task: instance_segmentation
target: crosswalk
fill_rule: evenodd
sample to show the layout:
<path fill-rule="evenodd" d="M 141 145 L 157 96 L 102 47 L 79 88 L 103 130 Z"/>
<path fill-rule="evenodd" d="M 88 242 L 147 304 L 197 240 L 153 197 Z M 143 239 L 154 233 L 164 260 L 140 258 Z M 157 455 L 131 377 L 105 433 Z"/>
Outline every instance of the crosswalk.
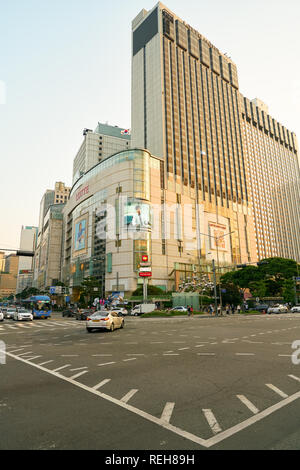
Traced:
<path fill-rule="evenodd" d="M 78 327 L 76 328 L 82 327 L 81 323 L 74 321 L 48 321 L 50 320 L 45 321 L 21 322 L 15 322 L 8 320 L 0 324 L 0 334 L 4 334 L 6 333 L 15 331 L 36 330 L 36 331 L 41 330 L 57 328 L 61 328 Z"/>

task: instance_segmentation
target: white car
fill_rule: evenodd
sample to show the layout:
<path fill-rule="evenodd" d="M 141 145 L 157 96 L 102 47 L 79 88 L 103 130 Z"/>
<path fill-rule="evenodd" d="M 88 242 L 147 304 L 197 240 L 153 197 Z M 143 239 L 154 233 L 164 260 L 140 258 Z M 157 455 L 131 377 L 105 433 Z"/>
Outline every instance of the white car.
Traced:
<path fill-rule="evenodd" d="M 119 315 L 119 313 L 123 316 L 127 316 L 128 314 L 128 310 L 124 308 L 115 308 L 117 309 L 113 309 L 113 311 L 118 313 Z"/>
<path fill-rule="evenodd" d="M 86 328 L 88 333 L 90 333 L 94 330 L 98 329 L 107 330 L 111 332 L 118 328 L 123 329 L 125 324 L 122 314 L 116 311 L 112 310 L 113 311 L 98 311 L 88 317 L 86 323 Z"/>
<path fill-rule="evenodd" d="M 17 311 L 16 308 L 7 308 L 7 309 L 4 315 L 6 319 L 12 319 Z"/>
<path fill-rule="evenodd" d="M 171 309 L 171 312 L 183 312 L 185 313 L 189 310 L 186 307 L 182 306 L 177 306 L 179 307 L 175 307 Z"/>
<path fill-rule="evenodd" d="M 267 313 L 270 314 L 274 313 L 277 314 L 284 313 L 288 313 L 288 307 L 287 307 L 284 305 L 275 305 L 269 308 Z"/>
<path fill-rule="evenodd" d="M 2 311 L 0 311 L 0 322 L 3 322 L 4 320 L 4 315 Z"/>
<path fill-rule="evenodd" d="M 19 309 L 14 315 L 13 317 L 14 321 L 33 321 L 33 316 L 31 312 L 27 310 L 23 309 Z"/>
<path fill-rule="evenodd" d="M 291 310 L 292 313 L 300 313 L 300 305 L 293 307 Z"/>

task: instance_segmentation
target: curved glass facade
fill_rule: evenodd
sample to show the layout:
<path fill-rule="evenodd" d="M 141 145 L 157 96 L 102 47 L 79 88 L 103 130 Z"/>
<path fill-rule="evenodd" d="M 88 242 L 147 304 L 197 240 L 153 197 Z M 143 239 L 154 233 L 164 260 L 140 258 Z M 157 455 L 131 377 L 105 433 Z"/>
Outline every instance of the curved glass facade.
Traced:
<path fill-rule="evenodd" d="M 92 178 L 98 175 L 106 169 L 120 164 L 127 161 L 133 161 L 135 174 L 134 178 L 135 184 L 135 193 L 144 195 L 143 199 L 149 199 L 150 195 L 149 180 L 150 153 L 146 150 L 134 149 L 123 151 L 111 156 L 101 162 L 86 173 L 79 179 L 76 182 L 73 186 L 70 193 L 71 198 L 78 188 L 88 182 Z"/>

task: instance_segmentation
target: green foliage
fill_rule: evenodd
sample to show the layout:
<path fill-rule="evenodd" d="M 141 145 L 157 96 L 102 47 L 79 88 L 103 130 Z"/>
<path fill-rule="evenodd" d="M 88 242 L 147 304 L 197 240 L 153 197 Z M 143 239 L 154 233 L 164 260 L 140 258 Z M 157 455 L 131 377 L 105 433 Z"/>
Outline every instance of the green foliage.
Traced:
<path fill-rule="evenodd" d="M 284 301 L 290 303 L 294 303 L 295 301 L 295 290 L 294 281 L 292 280 L 287 280 L 284 282 L 283 289 L 283 295 Z"/>
<path fill-rule="evenodd" d="M 149 296 L 164 296 L 167 294 L 163 290 L 155 286 L 148 285 L 147 292 Z M 138 297 L 143 295 L 143 286 L 140 286 L 133 292 L 132 297 Z"/>
<path fill-rule="evenodd" d="M 20 293 L 16 295 L 16 298 L 19 299 L 26 299 L 33 296 L 40 295 L 43 293 L 38 289 L 33 287 L 28 288 L 27 286 L 21 293 Z"/>
<path fill-rule="evenodd" d="M 249 288 L 254 297 L 270 297 L 281 296 L 288 289 L 285 284 L 286 281 L 292 281 L 293 277 L 297 276 L 297 265 L 296 261 L 283 258 L 269 258 L 259 263 L 257 267 L 253 266 L 248 266 L 233 272 L 226 273 L 221 279 L 222 284 L 233 284 L 242 289 Z M 290 298 L 290 293 L 286 295 Z"/>
<path fill-rule="evenodd" d="M 222 283 L 221 285 L 221 289 L 226 289 L 226 293 L 222 293 L 222 303 L 223 305 L 228 304 L 232 304 L 236 306 L 240 304 L 241 304 L 242 300 L 241 292 L 239 288 L 233 283 Z"/>

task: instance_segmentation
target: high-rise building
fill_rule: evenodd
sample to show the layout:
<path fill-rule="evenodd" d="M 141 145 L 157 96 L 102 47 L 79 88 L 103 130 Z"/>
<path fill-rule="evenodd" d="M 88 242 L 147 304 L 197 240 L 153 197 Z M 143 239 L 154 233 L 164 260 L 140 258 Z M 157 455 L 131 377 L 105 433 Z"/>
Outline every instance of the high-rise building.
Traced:
<path fill-rule="evenodd" d="M 71 188 L 64 185 L 66 183 L 56 182 L 54 190 L 47 190 L 43 196 L 40 205 L 39 225 L 34 259 L 33 262 L 33 286 L 40 289 L 44 289 L 51 286 L 49 285 L 60 279 L 62 242 L 63 226 L 62 210 L 68 200 Z"/>
<path fill-rule="evenodd" d="M 5 271 L 5 252 L 0 252 L 0 273 Z"/>
<path fill-rule="evenodd" d="M 75 183 L 77 179 L 101 161 L 111 155 L 123 150 L 129 149 L 130 145 L 130 131 L 127 129 L 123 129 L 117 126 L 113 126 L 106 124 L 99 123 L 94 131 L 87 129 L 83 131 L 84 140 L 73 162 L 73 183 Z"/>
<path fill-rule="evenodd" d="M 33 258 L 25 257 L 19 256 L 17 287 L 16 294 L 20 293 L 27 287 L 31 287 L 33 278 Z M 37 239 L 38 229 L 37 227 L 27 226 L 23 226 L 21 230 L 20 243 L 20 250 L 25 251 L 35 251 Z"/>
<path fill-rule="evenodd" d="M 4 271 L 0 275 L 0 298 L 5 298 L 11 295 L 15 295 L 16 291 L 17 282 L 18 264 L 19 260 L 17 255 L 12 254 L 5 257 L 5 262 Z"/>
<path fill-rule="evenodd" d="M 189 194 L 201 210 L 195 214 L 201 256 L 211 251 L 204 239 L 209 235 L 210 222 L 226 226 L 231 233 L 231 247 L 232 263 L 251 262 L 273 253 L 300 260 L 299 243 L 299 215 L 295 206 L 299 198 L 299 169 L 296 136 L 273 120 L 268 114 L 268 107 L 260 100 L 256 99 L 247 112 L 251 114 L 250 122 L 246 119 L 244 98 L 240 92 L 236 64 L 199 33 L 159 2 L 151 11 L 142 10 L 132 23 L 133 36 L 132 47 L 132 147 L 146 148 L 154 155 L 163 159 L 165 170 L 165 188 L 181 195 Z M 267 187 L 272 194 L 273 220 L 269 210 L 269 231 L 264 233 L 262 244 L 258 236 L 264 226 L 260 224 L 259 212 L 265 213 L 271 203 L 266 194 L 264 199 L 255 198 L 255 178 L 259 173 L 261 187 Z M 288 225 L 275 219 L 285 208 Z M 276 194 L 281 194 L 281 210 L 276 202 Z M 260 136 L 261 143 L 258 147 L 256 140 Z M 249 149 L 252 149 L 252 163 L 250 158 Z M 277 245 L 277 250 L 271 250 L 272 245 Z M 279 185 L 281 190 L 272 189 Z M 270 171 L 264 171 L 267 165 Z"/>
<path fill-rule="evenodd" d="M 274 257 L 281 257 L 293 259 L 300 261 L 300 175 L 297 144 L 296 136 L 270 116 L 266 105 L 257 99 L 251 102 L 246 98 L 241 97 L 242 123 L 247 160 L 249 179 L 249 185 L 253 206 L 256 236 L 257 255 L 259 259 Z"/>

